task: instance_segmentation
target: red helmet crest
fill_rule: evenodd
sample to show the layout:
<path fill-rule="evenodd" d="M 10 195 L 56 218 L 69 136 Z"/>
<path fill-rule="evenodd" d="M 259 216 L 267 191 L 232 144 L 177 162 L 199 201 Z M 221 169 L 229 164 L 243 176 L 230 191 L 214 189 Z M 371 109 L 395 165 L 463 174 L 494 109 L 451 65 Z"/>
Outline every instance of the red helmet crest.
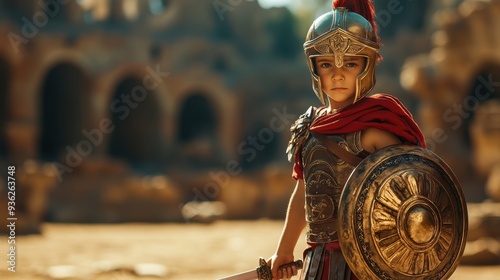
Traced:
<path fill-rule="evenodd" d="M 332 8 L 336 8 L 343 7 L 350 11 L 350 12 L 354 12 L 364 17 L 371 24 L 375 34 L 379 34 L 377 33 L 377 26 L 375 20 L 375 9 L 371 0 L 333 0 L 332 4 Z M 376 40 L 377 43 L 380 43 L 380 39 L 377 35 Z"/>

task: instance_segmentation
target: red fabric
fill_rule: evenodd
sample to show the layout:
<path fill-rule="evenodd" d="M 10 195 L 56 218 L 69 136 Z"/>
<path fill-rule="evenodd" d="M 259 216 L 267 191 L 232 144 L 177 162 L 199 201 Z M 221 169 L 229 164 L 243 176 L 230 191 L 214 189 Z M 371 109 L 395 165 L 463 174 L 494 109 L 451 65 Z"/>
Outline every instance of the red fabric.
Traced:
<path fill-rule="evenodd" d="M 331 3 L 333 8 L 343 7 L 350 11 L 358 14 L 362 16 L 370 22 L 376 35 L 377 33 L 377 26 L 375 20 L 375 9 L 371 0 L 335 0 Z M 379 43 L 379 39 L 377 35 L 377 43 Z"/>
<path fill-rule="evenodd" d="M 375 128 L 393 133 L 405 142 L 423 147 L 425 147 L 425 140 L 423 135 L 410 112 L 406 108 L 396 97 L 385 94 L 376 94 L 365 98 L 358 102 L 347 107 L 337 114 L 330 114 L 319 117 L 310 125 L 310 130 L 326 135 L 351 133 L 364 130 L 368 128 Z M 303 171 L 301 159 L 298 155 L 294 162 L 292 177 L 295 179 L 303 179 Z"/>
<path fill-rule="evenodd" d="M 340 250 L 340 245 L 338 241 L 336 241 L 332 242 L 326 243 L 326 250 L 327 252 L 331 250 L 335 251 Z M 328 279 L 329 271 L 329 265 L 324 265 L 323 268 L 322 276 L 322 280 L 330 280 Z M 314 250 L 314 248 L 319 244 L 317 243 L 309 243 L 307 244 L 311 247 L 304 251 L 304 255 L 308 250 Z M 330 260 L 329 259 L 329 255 L 328 252 L 323 260 L 324 264 L 328 264 Z M 351 273 L 351 280 L 360 280 L 353 274 L 355 273 Z M 303 257 L 305 260 L 305 255 Z"/>

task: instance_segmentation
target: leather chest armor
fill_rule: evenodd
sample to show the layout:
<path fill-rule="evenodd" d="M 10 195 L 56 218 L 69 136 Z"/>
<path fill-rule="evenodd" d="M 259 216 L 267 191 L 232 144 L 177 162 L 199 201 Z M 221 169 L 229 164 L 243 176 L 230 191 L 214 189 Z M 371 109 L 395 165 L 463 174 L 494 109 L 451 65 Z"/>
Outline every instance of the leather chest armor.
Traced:
<path fill-rule="evenodd" d="M 306 236 L 308 242 L 330 242 L 338 240 L 337 229 L 338 231 L 338 205 L 342 191 L 347 180 L 355 167 L 345 162 L 331 152 L 317 139 L 311 135 L 307 139 L 302 147 L 301 154 L 306 197 L 305 200 L 306 220 L 308 224 Z M 348 151 L 361 157 L 365 157 L 368 153 L 363 150 L 360 139 L 361 131 L 342 135 L 327 136 L 329 139 L 335 142 Z"/>

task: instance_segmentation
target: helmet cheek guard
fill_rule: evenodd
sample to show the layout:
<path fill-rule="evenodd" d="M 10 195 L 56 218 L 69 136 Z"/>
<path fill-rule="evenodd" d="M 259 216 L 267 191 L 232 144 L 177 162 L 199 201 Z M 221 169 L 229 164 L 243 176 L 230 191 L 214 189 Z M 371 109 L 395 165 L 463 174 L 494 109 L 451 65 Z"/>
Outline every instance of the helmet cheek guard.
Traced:
<path fill-rule="evenodd" d="M 322 90 L 320 77 L 315 70 L 314 58 L 320 56 L 330 56 L 334 57 L 336 67 L 343 67 L 344 56 L 357 56 L 366 58 L 365 70 L 356 78 L 356 90 L 354 103 L 366 96 L 373 88 L 375 84 L 375 65 L 379 56 L 378 53 L 379 46 L 377 42 L 376 35 L 371 24 L 363 17 L 357 13 L 351 12 L 344 8 L 335 8 L 330 12 L 323 15 L 314 21 L 307 34 L 304 49 L 312 79 L 312 86 L 315 93 L 322 104 L 326 105 L 327 95 Z"/>

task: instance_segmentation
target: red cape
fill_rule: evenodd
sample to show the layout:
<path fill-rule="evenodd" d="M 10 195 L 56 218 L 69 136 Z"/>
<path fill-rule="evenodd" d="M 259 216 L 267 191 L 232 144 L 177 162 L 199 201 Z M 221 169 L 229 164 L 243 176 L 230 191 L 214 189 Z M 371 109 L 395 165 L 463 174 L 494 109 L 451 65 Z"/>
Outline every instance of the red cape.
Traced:
<path fill-rule="evenodd" d="M 398 136 L 404 142 L 425 147 L 425 140 L 423 135 L 410 112 L 407 109 L 396 97 L 385 94 L 376 94 L 365 98 L 358 102 L 345 108 L 340 113 L 326 115 L 319 117 L 311 123 L 310 130 L 323 134 L 329 135 L 334 134 L 344 134 L 364 130 L 368 128 L 376 128 L 381 130 L 388 131 Z M 292 177 L 296 179 L 303 179 L 303 172 L 301 159 L 298 155 L 295 160 Z"/>

